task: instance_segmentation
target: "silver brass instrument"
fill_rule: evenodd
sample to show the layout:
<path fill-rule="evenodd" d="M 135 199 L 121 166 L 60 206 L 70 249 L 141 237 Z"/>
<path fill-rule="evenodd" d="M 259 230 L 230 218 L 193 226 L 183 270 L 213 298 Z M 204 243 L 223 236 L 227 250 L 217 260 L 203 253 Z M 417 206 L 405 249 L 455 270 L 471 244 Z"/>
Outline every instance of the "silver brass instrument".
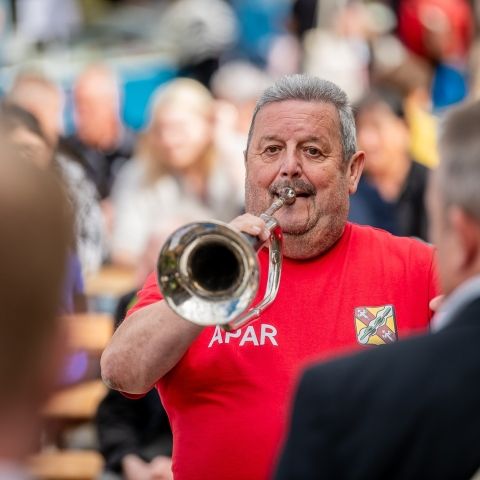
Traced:
<path fill-rule="evenodd" d="M 264 298 L 259 304 L 247 311 L 257 293 L 259 285 L 259 270 L 256 252 L 264 244 L 256 237 L 240 233 L 223 222 L 213 221 L 187 224 L 174 232 L 167 240 L 159 254 L 157 265 L 157 273 L 160 290 L 171 309 L 185 319 L 202 326 L 221 325 L 227 330 L 236 329 L 259 316 L 274 300 L 278 291 L 281 273 L 282 255 L 282 231 L 273 214 L 285 204 L 290 205 L 295 202 L 296 196 L 293 188 L 285 187 L 269 208 L 259 216 L 265 221 L 267 229 L 271 232 L 269 251 L 269 268 L 266 292 Z"/>

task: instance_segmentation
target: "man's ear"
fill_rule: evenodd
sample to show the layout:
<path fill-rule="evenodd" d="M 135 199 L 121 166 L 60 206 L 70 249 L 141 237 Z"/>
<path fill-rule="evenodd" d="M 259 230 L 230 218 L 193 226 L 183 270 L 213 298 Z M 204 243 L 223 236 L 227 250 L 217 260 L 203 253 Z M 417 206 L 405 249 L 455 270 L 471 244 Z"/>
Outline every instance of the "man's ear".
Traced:
<path fill-rule="evenodd" d="M 351 195 L 355 193 L 364 167 L 365 161 L 365 153 L 362 151 L 357 151 L 351 158 L 349 164 L 347 168 L 347 173 L 349 184 L 349 194 Z"/>
<path fill-rule="evenodd" d="M 458 250 L 457 259 L 457 268 L 468 269 L 477 262 L 479 261 L 480 249 L 480 224 L 464 210 L 457 206 L 453 206 L 448 209 L 447 218 L 457 243 Z"/>

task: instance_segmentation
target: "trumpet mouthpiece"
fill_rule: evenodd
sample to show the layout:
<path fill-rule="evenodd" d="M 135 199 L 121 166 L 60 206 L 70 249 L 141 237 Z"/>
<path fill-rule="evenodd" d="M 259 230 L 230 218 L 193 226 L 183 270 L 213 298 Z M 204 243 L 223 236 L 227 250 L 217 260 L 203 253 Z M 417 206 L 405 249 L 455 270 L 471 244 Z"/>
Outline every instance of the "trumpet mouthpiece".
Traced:
<path fill-rule="evenodd" d="M 284 187 L 286 188 L 283 188 L 280 194 L 280 195 L 284 200 L 285 204 L 290 205 L 294 203 L 296 198 L 295 190 L 289 187 Z"/>

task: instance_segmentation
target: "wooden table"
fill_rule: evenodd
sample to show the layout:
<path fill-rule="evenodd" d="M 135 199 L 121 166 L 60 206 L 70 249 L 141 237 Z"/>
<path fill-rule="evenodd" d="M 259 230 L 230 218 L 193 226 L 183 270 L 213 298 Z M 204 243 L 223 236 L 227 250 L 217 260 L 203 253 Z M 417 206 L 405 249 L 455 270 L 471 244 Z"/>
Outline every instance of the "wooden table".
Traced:
<path fill-rule="evenodd" d="M 45 480 L 95 480 L 101 472 L 103 467 L 104 461 L 100 454 L 95 451 L 75 451 L 73 450 L 61 451 L 43 452 L 30 458 L 29 465 L 29 469 L 33 476 Z"/>
<path fill-rule="evenodd" d="M 105 348 L 113 333 L 113 318 L 110 314 L 87 313 L 73 315 L 66 317 L 69 331 L 69 338 L 70 344 L 73 349 L 77 349 L 86 350 L 93 353 L 101 353 Z"/>
<path fill-rule="evenodd" d="M 92 297 L 114 297 L 116 298 L 137 288 L 136 281 L 136 277 L 134 269 L 110 265 L 102 267 L 95 275 L 86 278 L 85 289 L 87 296 Z"/>

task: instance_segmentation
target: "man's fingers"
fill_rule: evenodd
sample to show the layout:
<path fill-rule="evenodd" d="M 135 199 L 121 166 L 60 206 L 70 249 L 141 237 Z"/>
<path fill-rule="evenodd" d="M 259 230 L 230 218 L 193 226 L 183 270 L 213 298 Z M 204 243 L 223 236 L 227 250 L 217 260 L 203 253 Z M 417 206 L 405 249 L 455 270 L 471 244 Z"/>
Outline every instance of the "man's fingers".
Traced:
<path fill-rule="evenodd" d="M 270 231 L 266 228 L 265 223 L 262 219 L 253 215 L 249 214 L 245 214 L 236 218 L 230 222 L 230 226 L 237 229 L 241 232 L 249 234 L 254 236 L 258 236 L 263 241 L 267 240 L 270 236 Z"/>
<path fill-rule="evenodd" d="M 429 307 L 432 311 L 437 312 L 439 309 L 444 299 L 444 295 L 440 295 L 436 297 L 435 297 L 430 301 L 429 306 Z"/>

